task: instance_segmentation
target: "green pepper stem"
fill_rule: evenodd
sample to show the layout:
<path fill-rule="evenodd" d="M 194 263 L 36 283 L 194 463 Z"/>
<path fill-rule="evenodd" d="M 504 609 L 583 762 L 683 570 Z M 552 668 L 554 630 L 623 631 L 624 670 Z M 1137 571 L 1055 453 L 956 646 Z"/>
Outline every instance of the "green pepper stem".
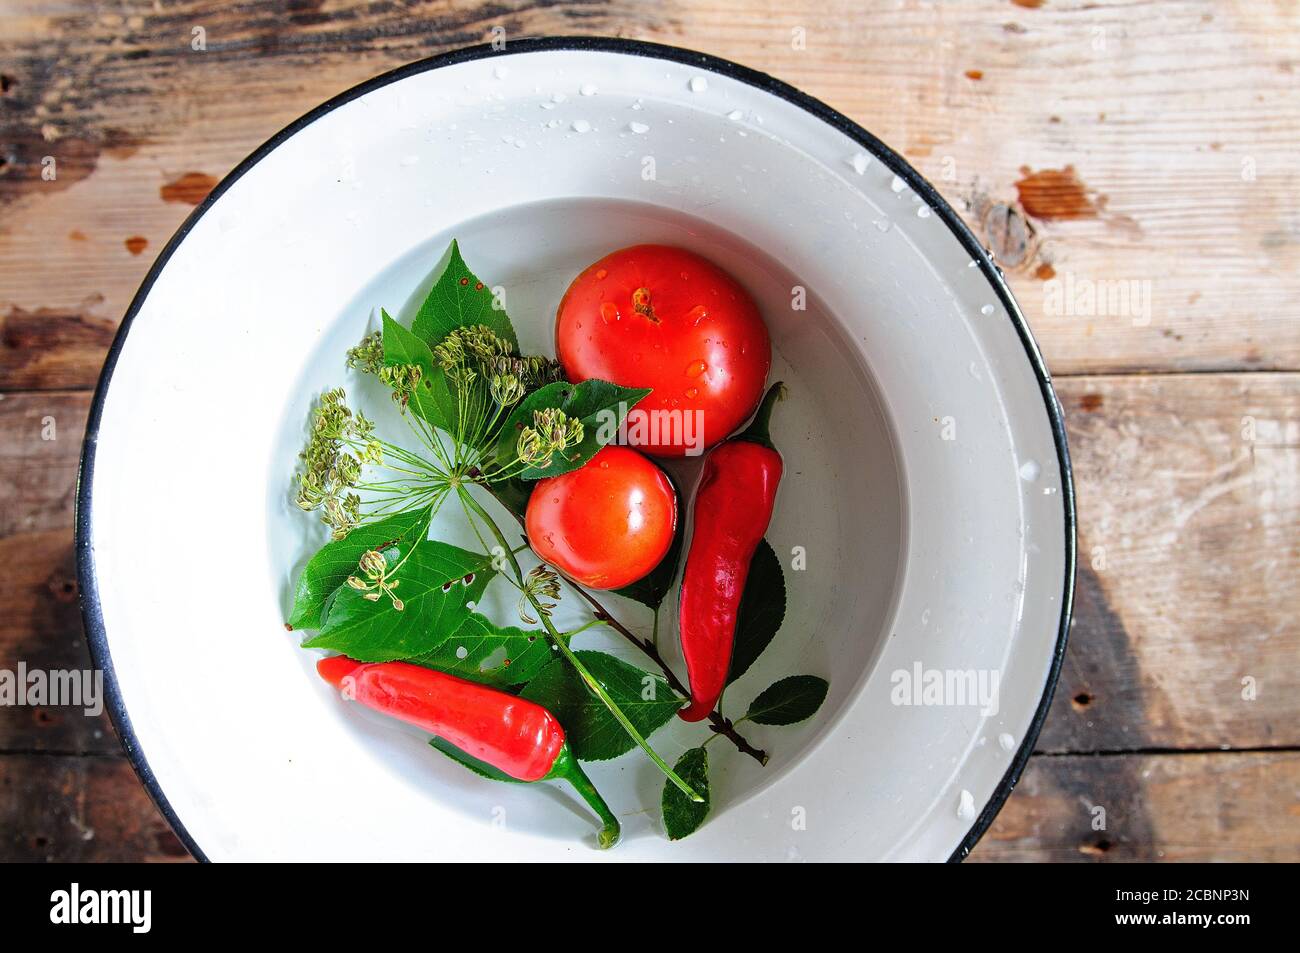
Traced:
<path fill-rule="evenodd" d="M 598 835 L 598 844 L 601 849 L 612 848 L 621 837 L 621 825 L 595 786 L 582 769 L 578 761 L 572 754 L 566 740 L 550 771 L 543 780 L 563 780 L 568 782 L 587 803 L 598 816 L 603 826 Z"/>
<path fill-rule="evenodd" d="M 704 799 L 682 780 L 651 746 L 604 688 L 569 647 L 563 637 L 555 628 L 533 595 L 525 590 L 525 594 L 535 609 L 553 644 L 565 657 L 581 678 L 586 686 L 606 707 L 624 730 L 675 786 L 694 802 L 702 803 Z M 492 518 L 464 487 L 460 487 L 459 493 L 466 506 L 473 510 L 491 531 L 505 551 L 517 578 L 519 586 L 523 589 L 524 575 L 505 536 Z"/>
<path fill-rule="evenodd" d="M 742 440 L 759 444 L 775 451 L 770 435 L 770 421 L 773 408 L 777 402 L 784 399 L 787 389 L 782 381 L 778 381 L 771 385 L 764 397 L 750 425 L 733 439 Z"/>

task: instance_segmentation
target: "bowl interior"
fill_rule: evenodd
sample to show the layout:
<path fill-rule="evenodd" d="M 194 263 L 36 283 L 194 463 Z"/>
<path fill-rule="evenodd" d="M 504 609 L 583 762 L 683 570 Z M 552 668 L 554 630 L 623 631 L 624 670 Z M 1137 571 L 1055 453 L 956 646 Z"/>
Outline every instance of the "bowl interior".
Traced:
<path fill-rule="evenodd" d="M 454 237 L 477 274 L 503 293 L 525 353 L 554 354 L 554 310 L 576 272 L 608 251 L 643 241 L 688 247 L 725 267 L 755 296 L 774 340 L 773 380 L 785 380 L 789 390 L 773 428 L 789 465 L 769 537 L 786 571 L 789 626 L 734 688 L 730 713 L 737 718 L 751 698 L 777 678 L 798 672 L 833 677 L 836 689 L 816 720 L 774 734 L 768 771 L 738 771 L 740 757 L 713 757 L 713 810 L 722 812 L 798 757 L 812 733 L 832 722 L 866 674 L 886 632 L 902 555 L 900 475 L 886 419 L 865 364 L 847 340 L 845 328 L 815 296 L 803 295 L 799 310 L 791 307 L 799 277 L 756 247 L 700 218 L 649 204 L 605 198 L 568 198 L 516 205 L 456 225 L 409 251 L 367 284 L 321 337 L 286 414 L 267 476 L 270 565 L 281 567 L 282 600 L 287 609 L 300 568 L 326 537 L 323 526 L 293 506 L 291 480 L 315 395 L 342 382 L 390 436 L 405 432 L 383 387 L 359 373 L 343 371 L 342 354 L 377 325 L 379 306 L 410 324 Z M 375 721 L 353 705 L 341 715 L 367 733 L 368 743 L 399 749 L 381 768 L 396 779 L 414 777 L 473 821 L 489 822 L 481 785 L 447 760 L 429 756 L 420 731 L 395 732 L 383 743 L 361 724 Z M 642 811 L 630 828 L 651 828 L 663 778 L 634 755 L 590 770 L 607 797 Z M 537 811 L 531 790 L 492 792 L 516 823 L 556 838 L 586 834 L 582 823 L 556 823 L 553 808 Z M 708 736 L 706 729 L 674 720 L 656 736 L 655 745 L 672 759 Z M 656 670 L 638 650 L 609 630 L 596 630 L 575 643 Z M 433 536 L 472 549 L 480 548 L 457 507 L 447 506 L 434 521 Z M 635 602 L 608 593 L 601 600 L 643 637 L 652 633 L 652 612 Z M 502 580 L 490 587 L 482 604 L 493 619 L 518 625 L 513 592 Z M 669 595 L 661 614 L 662 653 L 682 671 L 674 634 L 675 600 Z M 664 462 L 690 496 L 703 458 Z M 557 625 L 577 628 L 591 617 L 572 596 L 556 612 Z M 855 566 L 862 574 L 853 592 L 840 592 L 842 577 L 831 566 Z M 500 525 L 515 526 L 505 510 L 493 505 Z M 303 653 L 305 675 L 319 654 Z"/>
<path fill-rule="evenodd" d="M 685 55 L 513 45 L 510 55 L 452 61 L 359 91 L 274 143 L 219 190 L 142 294 L 102 405 L 88 527 L 93 587 L 135 744 L 189 835 L 210 857 L 744 858 L 947 858 L 994 795 L 1032 727 L 1056 653 L 1070 549 L 1064 475 L 1034 353 L 1007 312 L 1006 292 L 894 158 L 797 102 Z M 320 538 L 320 529 L 290 505 L 288 483 L 313 395 L 344 382 L 376 411 L 386 400 L 344 372 L 341 353 L 371 328 L 377 306 L 409 318 L 453 236 L 480 277 L 501 288 L 525 349 L 550 352 L 554 308 L 568 282 L 587 263 L 618 246 L 654 240 L 694 248 L 735 274 L 757 299 L 774 338 L 774 371 L 792 386 L 774 429 L 788 468 L 769 538 L 785 565 L 790 605 L 778 640 L 734 689 L 736 713 L 774 678 L 798 672 L 829 677 L 832 693 L 815 719 L 796 728 L 747 727 L 774 756 L 767 769 L 712 743 L 716 812 L 699 834 L 670 845 L 657 829 L 661 777 L 636 754 L 596 767 L 593 776 L 625 819 L 626 842 L 609 856 L 589 850 L 590 819 L 564 792 L 488 785 L 429 751 L 423 737 L 345 706 L 310 672 L 313 660 L 281 626 L 294 576 Z M 926 704 L 901 701 L 899 683 L 927 671 L 996 674 L 997 698 Z M 701 728 L 673 724 L 654 740 L 668 759 L 702 739 Z M 140 480 L 141 466 L 163 445 L 185 480 Z M 650 613 L 620 600 L 619 616 L 646 632 Z M 636 653 L 593 631 L 584 640 L 636 661 Z M 325 844 L 320 829 L 344 822 L 355 837 Z M 439 535 L 469 545 L 449 515 Z M 512 600 L 500 589 L 494 615 L 508 620 Z M 213 659 L 239 660 L 238 678 Z"/>

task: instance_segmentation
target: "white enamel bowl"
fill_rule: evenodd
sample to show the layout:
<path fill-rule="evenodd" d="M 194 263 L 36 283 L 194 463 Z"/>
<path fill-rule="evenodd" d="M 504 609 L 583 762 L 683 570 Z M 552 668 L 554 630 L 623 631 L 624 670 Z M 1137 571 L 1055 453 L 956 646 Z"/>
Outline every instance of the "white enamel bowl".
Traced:
<path fill-rule="evenodd" d="M 1051 695 L 1068 622 L 1074 559 L 1072 492 L 1060 415 L 1041 358 L 999 273 L 945 203 L 902 159 L 844 117 L 769 77 L 702 55 L 624 40 L 554 39 L 467 50 L 411 65 L 345 93 L 277 134 L 219 185 L 162 253 L 132 305 L 105 369 L 89 425 L 79 498 L 78 546 L 88 638 L 107 675 L 117 727 L 141 777 L 189 848 L 209 859 L 940 860 L 963 855 L 991 821 L 1022 769 Z M 525 348 L 550 350 L 554 308 L 569 280 L 588 262 L 621 245 L 654 240 L 697 249 L 736 275 L 757 297 L 774 339 L 774 372 L 791 385 L 773 431 L 788 465 L 769 537 L 786 566 L 790 610 L 774 646 L 729 693 L 737 711 L 772 680 L 792 672 L 827 676 L 831 693 L 815 719 L 794 728 L 745 727 L 773 756 L 765 769 L 720 742 L 712 743 L 714 814 L 692 838 L 670 844 L 659 829 L 660 776 L 639 754 L 592 767 L 592 776 L 624 819 L 625 841 L 610 853 L 592 850 L 593 822 L 584 808 L 559 788 L 489 785 L 429 749 L 423 736 L 346 705 L 312 673 L 314 659 L 283 626 L 291 582 L 322 532 L 290 503 L 289 481 L 314 393 L 337 384 L 382 403 L 343 369 L 342 352 L 371 326 L 378 305 L 409 318 L 452 236 L 481 277 L 501 287 Z M 897 704 L 918 665 L 929 674 L 996 673 L 996 704 Z M 669 761 L 702 738 L 702 728 L 674 723 L 653 738 Z M 644 630 L 648 612 L 615 599 L 619 615 Z M 580 644 L 637 655 L 593 631 Z M 448 514 L 438 532 L 460 540 Z"/>

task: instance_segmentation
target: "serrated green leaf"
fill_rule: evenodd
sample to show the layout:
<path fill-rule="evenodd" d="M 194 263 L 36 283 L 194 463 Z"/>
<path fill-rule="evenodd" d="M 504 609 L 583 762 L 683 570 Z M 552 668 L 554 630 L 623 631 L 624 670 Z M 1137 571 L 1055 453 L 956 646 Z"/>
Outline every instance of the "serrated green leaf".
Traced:
<path fill-rule="evenodd" d="M 710 798 L 707 751 L 703 746 L 687 750 L 674 765 L 674 772 L 703 798 L 703 802 L 694 802 L 670 781 L 665 781 L 662 799 L 662 815 L 665 829 L 670 840 L 679 840 L 696 831 L 703 823 L 710 809 Z"/>
<path fill-rule="evenodd" d="M 397 593 L 405 607 L 398 612 L 386 594 L 376 601 L 365 600 L 363 593 L 345 585 L 340 587 L 319 634 L 303 643 L 304 647 L 333 649 L 360 661 L 372 662 L 405 659 L 429 653 L 460 629 L 472 610 L 467 603 L 477 604 L 489 580 L 495 575 L 489 555 L 471 552 L 436 540 L 425 540 L 416 545 L 399 569 L 392 576 L 400 581 Z M 473 574 L 470 584 L 462 581 Z M 389 559 L 390 566 L 396 566 L 396 560 Z"/>
<path fill-rule="evenodd" d="M 744 718 L 758 724 L 779 726 L 794 724 L 811 717 L 823 703 L 829 688 L 828 681 L 818 677 L 805 675 L 796 675 L 781 679 L 762 692 L 751 704 Z"/>
<path fill-rule="evenodd" d="M 786 608 L 786 590 L 782 566 L 772 546 L 764 539 L 759 544 L 752 558 L 744 592 L 738 612 L 732 659 L 728 677 L 728 685 L 736 681 L 745 673 L 772 641 L 782 624 Z"/>
<path fill-rule="evenodd" d="M 582 421 L 584 428 L 583 441 L 561 453 L 554 454 L 550 465 L 544 468 L 528 467 L 519 474 L 521 479 L 530 481 L 560 475 L 585 465 L 603 446 L 616 436 L 618 426 L 632 407 L 650 393 L 650 389 L 624 387 L 596 379 L 590 379 L 576 385 L 561 381 L 550 384 L 535 391 L 518 404 L 502 428 L 498 449 L 498 459 L 503 463 L 514 459 L 519 434 L 523 427 L 532 425 L 534 411 L 550 408 L 560 408 L 569 416 Z"/>
<path fill-rule="evenodd" d="M 459 630 L 433 652 L 409 660 L 414 663 L 485 684 L 502 687 L 522 684 L 537 676 L 556 656 L 544 631 L 498 626 L 480 614 L 471 613 Z"/>
<path fill-rule="evenodd" d="M 491 329 L 498 337 L 508 341 L 518 352 L 518 340 L 507 313 L 494 307 L 493 292 L 468 267 L 462 258 L 457 241 L 452 240 L 449 251 L 449 261 L 422 304 L 413 322 L 412 331 L 432 348 L 438 344 L 457 328 L 484 325 Z"/>
<path fill-rule="evenodd" d="M 676 496 L 678 519 L 675 535 L 668 551 L 658 565 L 645 577 L 615 591 L 619 595 L 632 599 L 657 611 L 675 581 L 681 559 L 686 523 L 681 495 L 675 480 L 665 472 Z"/>
<path fill-rule="evenodd" d="M 447 384 L 443 370 L 436 362 L 428 343 L 396 321 L 385 311 L 381 310 L 384 363 L 390 366 L 414 364 L 422 370 L 422 378 L 410 396 L 409 408 L 427 422 L 448 432 L 454 433 L 459 412 L 456 399 Z"/>
<path fill-rule="evenodd" d="M 399 553 L 406 553 L 411 542 L 423 539 L 427 534 L 432 512 L 428 507 L 419 510 L 400 513 L 355 528 L 344 539 L 328 542 L 309 561 L 299 578 L 288 624 L 294 629 L 317 629 L 321 626 L 327 601 L 352 573 L 356 573 L 362 554 L 371 549 L 385 551 L 396 548 Z"/>
<path fill-rule="evenodd" d="M 479 776 L 491 780 L 519 784 L 526 783 L 503 772 L 499 769 L 468 754 L 448 741 L 440 737 L 434 737 L 429 742 L 430 746 L 441 752 L 453 760 Z"/>
<path fill-rule="evenodd" d="M 522 689 L 521 696 L 548 708 L 563 724 L 574 757 L 586 761 L 613 759 L 631 750 L 635 743 L 598 697 L 591 693 L 567 659 L 560 658 L 553 661 Z M 673 717 L 683 703 L 663 679 L 605 653 L 583 650 L 574 653 L 645 738 Z"/>

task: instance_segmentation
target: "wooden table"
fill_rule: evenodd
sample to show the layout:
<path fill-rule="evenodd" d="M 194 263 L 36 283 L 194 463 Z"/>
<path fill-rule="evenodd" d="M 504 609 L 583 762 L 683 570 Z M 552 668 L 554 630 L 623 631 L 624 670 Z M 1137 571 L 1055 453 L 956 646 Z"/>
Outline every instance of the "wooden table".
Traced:
<path fill-rule="evenodd" d="M 997 252 L 1051 366 L 1067 414 L 1078 489 L 1081 564 L 1075 621 L 1056 702 L 1024 779 L 972 857 L 979 860 L 1300 859 L 1300 555 L 1300 14 L 1288 4 L 1053 0 L 872 4 L 842 0 L 683 0 L 394 4 L 312 0 L 259 4 L 6 0 L 0 25 L 0 667 L 82 668 L 89 665 L 80 628 L 70 526 L 81 432 L 106 346 L 153 257 L 206 191 L 256 145 L 313 105 L 376 73 L 450 47 L 480 42 L 498 25 L 508 38 L 547 33 L 615 34 L 699 48 L 777 75 L 846 113 L 908 156 Z M 108 723 L 52 707 L 0 711 L 0 859 L 173 859 L 186 856 L 139 786 Z M 1123 281 L 1136 297 L 1088 306 L 1082 289 L 1118 289 Z M 42 178 L 43 156 L 54 156 L 58 178 Z"/>

